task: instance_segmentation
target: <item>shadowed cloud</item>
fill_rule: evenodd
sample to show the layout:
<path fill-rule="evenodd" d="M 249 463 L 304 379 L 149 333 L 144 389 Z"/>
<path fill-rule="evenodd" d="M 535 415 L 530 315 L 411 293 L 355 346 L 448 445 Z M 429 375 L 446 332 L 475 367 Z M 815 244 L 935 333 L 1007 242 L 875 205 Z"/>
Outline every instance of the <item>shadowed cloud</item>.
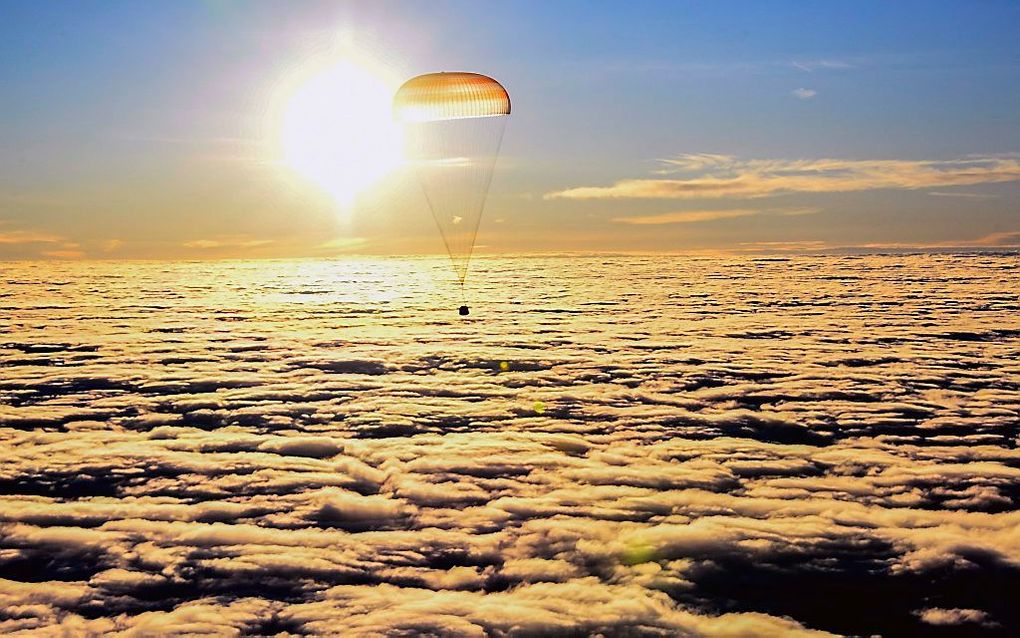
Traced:
<path fill-rule="evenodd" d="M 610 257 L 479 259 L 479 281 L 527 279 L 514 300 L 485 305 L 485 324 L 462 323 L 400 282 L 437 260 L 352 259 L 321 262 L 146 264 L 65 264 L 42 275 L 29 264 L 9 268 L 0 328 L 0 632 L 151 635 L 177 630 L 211 634 L 669 636 L 917 634 L 929 630 L 1012 634 L 1020 624 L 1011 594 L 1020 584 L 1018 419 L 1020 402 L 1015 254 L 740 258 Z M 715 165 L 716 156 L 698 156 L 690 165 Z"/>

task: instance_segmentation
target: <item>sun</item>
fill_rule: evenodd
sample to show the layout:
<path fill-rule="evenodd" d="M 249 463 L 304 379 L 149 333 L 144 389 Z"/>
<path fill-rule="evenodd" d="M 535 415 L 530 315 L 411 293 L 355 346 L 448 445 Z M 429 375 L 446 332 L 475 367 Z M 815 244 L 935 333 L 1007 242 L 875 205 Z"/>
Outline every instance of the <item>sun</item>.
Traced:
<path fill-rule="evenodd" d="M 399 166 L 402 160 L 401 130 L 392 117 L 392 97 L 400 81 L 393 72 L 362 54 L 348 52 L 326 64 L 309 65 L 290 80 L 287 88 L 277 135 L 278 154 L 285 165 L 329 192 L 340 204 L 351 206 L 359 194 Z"/>

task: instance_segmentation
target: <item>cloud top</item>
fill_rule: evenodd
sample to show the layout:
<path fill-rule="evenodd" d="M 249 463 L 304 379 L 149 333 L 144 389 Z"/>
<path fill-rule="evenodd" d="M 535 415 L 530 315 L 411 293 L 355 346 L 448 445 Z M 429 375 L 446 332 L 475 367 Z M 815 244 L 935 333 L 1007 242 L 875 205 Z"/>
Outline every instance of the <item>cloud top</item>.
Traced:
<path fill-rule="evenodd" d="M 460 299 L 443 285 L 445 259 L 346 259 L 258 262 L 18 263 L 5 266 L 0 351 L 0 633 L 28 635 L 440 635 L 818 636 L 923 634 L 937 628 L 1018 634 L 1020 617 L 1011 593 L 1020 588 L 1020 453 L 1014 443 L 1020 408 L 1019 326 L 1013 282 L 1018 256 L 1007 254 L 729 257 L 607 256 L 484 258 L 475 262 L 473 322 L 455 320 Z M 701 166 L 723 160 L 694 156 L 679 161 Z M 761 215 L 804 211 L 747 208 Z"/>

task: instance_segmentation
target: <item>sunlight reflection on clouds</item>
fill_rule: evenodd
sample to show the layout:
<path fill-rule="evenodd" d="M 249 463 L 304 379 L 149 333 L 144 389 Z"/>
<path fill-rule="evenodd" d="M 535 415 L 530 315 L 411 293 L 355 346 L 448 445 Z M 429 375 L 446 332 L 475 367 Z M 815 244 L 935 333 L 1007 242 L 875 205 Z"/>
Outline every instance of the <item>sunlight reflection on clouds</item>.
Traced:
<path fill-rule="evenodd" d="M 173 626 L 248 632 L 480 635 L 578 634 L 693 635 L 901 632 L 941 623 L 1015 627 L 1018 617 L 1003 593 L 1020 582 L 1020 453 L 1015 449 L 1020 412 L 1020 305 L 1015 286 L 1017 256 L 941 256 L 772 258 L 562 257 L 476 260 L 470 319 L 456 317 L 457 298 L 444 260 L 355 258 L 338 261 L 4 265 L 0 323 L 0 631 L 15 632 L 59 625 L 69 632 L 164 631 Z"/>

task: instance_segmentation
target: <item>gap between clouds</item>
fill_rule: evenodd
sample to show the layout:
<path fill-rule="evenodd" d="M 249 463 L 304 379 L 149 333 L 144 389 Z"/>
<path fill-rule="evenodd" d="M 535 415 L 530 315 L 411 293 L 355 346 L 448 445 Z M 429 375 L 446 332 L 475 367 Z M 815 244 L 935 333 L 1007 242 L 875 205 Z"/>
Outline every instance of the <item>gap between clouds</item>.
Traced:
<path fill-rule="evenodd" d="M 793 193 L 836 193 L 885 189 L 901 189 L 908 190 L 1020 181 L 1020 158 L 1011 155 L 968 157 L 950 160 L 853 160 L 831 159 L 796 160 L 772 159 L 743 159 L 726 155 L 704 154 L 686 154 L 661 161 L 666 167 L 655 172 L 662 178 L 624 179 L 607 186 L 584 186 L 546 193 L 544 199 L 671 199 L 754 198 Z"/>

